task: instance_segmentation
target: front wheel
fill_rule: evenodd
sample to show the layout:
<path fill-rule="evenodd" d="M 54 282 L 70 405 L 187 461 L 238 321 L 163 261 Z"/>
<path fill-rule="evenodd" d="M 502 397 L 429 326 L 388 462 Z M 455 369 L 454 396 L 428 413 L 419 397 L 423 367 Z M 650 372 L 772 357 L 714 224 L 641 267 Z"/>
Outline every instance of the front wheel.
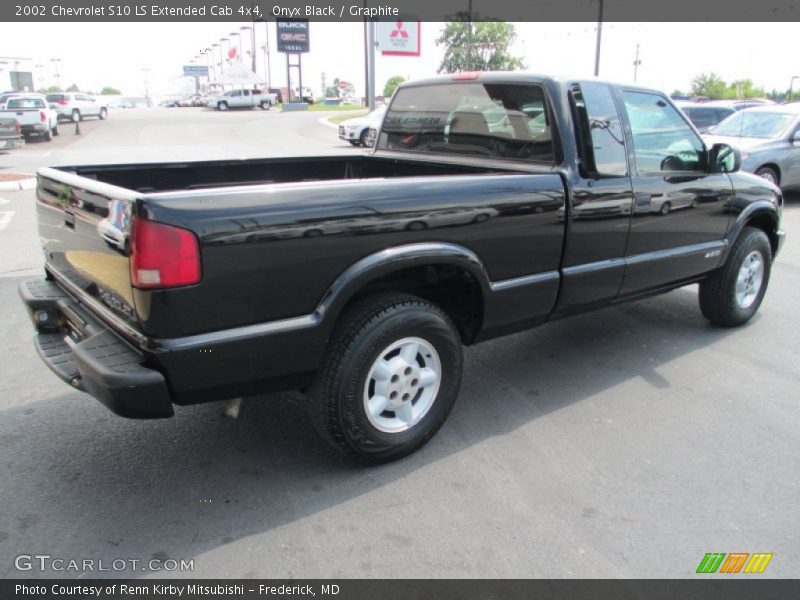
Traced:
<path fill-rule="evenodd" d="M 731 327 L 741 325 L 749 321 L 757 311 L 765 295 L 770 276 L 772 254 L 769 240 L 764 232 L 747 226 L 735 242 L 727 261 L 722 268 L 700 283 L 699 297 L 701 312 L 709 321 L 720 326 Z"/>
<path fill-rule="evenodd" d="M 755 174 L 775 185 L 779 185 L 779 177 L 776 171 L 769 167 L 762 167 L 756 170 Z"/>
<path fill-rule="evenodd" d="M 217 106 L 218 110 L 223 111 L 227 111 L 229 107 L 227 103 L 225 102 L 219 102 Z"/>
<path fill-rule="evenodd" d="M 271 106 L 271 103 L 267 101 L 263 101 L 260 106 L 262 110 L 270 110 Z"/>
<path fill-rule="evenodd" d="M 310 409 L 318 430 L 327 440 L 352 457 L 367 463 L 383 463 L 406 456 L 423 446 L 443 424 L 455 401 L 460 387 L 463 360 L 460 338 L 450 318 L 434 304 L 415 296 L 400 294 L 382 294 L 364 299 L 346 312 L 331 339 L 323 365 L 309 391 Z"/>
<path fill-rule="evenodd" d="M 78 109 L 74 109 L 71 114 L 71 121 L 73 122 L 77 122 L 81 121 L 81 114 L 79 110 Z"/>

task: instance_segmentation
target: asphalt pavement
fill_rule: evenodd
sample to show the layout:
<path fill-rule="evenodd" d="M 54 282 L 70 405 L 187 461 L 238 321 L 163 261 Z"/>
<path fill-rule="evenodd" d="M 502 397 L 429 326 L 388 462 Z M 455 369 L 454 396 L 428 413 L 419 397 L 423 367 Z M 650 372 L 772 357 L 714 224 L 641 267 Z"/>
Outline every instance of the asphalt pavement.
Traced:
<path fill-rule="evenodd" d="M 691 577 L 706 552 L 768 552 L 774 555 L 762 577 L 800 577 L 800 409 L 798 405 L 800 350 L 800 196 L 789 199 L 783 217 L 788 240 L 773 269 L 770 288 L 758 315 L 745 327 L 729 330 L 712 327 L 700 315 L 695 287 L 565 320 L 467 349 L 462 394 L 444 428 L 425 448 L 405 460 L 379 467 L 359 467 L 332 451 L 312 430 L 300 392 L 245 398 L 239 420 L 222 418 L 220 404 L 180 408 L 171 420 L 138 422 L 117 417 L 89 396 L 71 390 L 47 370 L 32 347 L 32 327 L 15 290 L 20 281 L 40 273 L 42 261 L 35 224 L 34 191 L 0 192 L 0 347 L 0 574 L 4 577 L 432 577 Z M 113 112 L 108 122 L 84 121 L 80 137 L 64 124 L 61 137 L 0 156 L 0 171 L 31 172 L 42 165 L 300 155 L 360 152 L 336 139 L 336 130 L 318 123 L 323 114 L 252 111 L 221 113 L 199 109 L 143 109 Z M 17 570 L 19 555 L 48 555 L 53 559 L 102 561 L 109 571 L 39 569 Z M 153 571 L 141 565 L 152 559 L 192 561 L 192 571 Z"/>

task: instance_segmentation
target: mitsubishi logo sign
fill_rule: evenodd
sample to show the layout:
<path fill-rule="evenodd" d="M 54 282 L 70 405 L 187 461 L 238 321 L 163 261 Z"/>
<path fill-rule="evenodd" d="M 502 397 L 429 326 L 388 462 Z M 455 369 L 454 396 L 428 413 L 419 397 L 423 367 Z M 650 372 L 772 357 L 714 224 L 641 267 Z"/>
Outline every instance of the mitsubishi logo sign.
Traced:
<path fill-rule="evenodd" d="M 393 30 L 390 37 L 394 38 L 395 37 L 400 36 L 404 38 L 409 38 L 409 33 L 403 30 L 403 21 L 397 21 L 396 23 L 397 29 Z"/>
<path fill-rule="evenodd" d="M 376 36 L 377 46 L 385 56 L 420 56 L 420 22 L 408 15 L 405 20 L 387 21 L 376 21 Z"/>

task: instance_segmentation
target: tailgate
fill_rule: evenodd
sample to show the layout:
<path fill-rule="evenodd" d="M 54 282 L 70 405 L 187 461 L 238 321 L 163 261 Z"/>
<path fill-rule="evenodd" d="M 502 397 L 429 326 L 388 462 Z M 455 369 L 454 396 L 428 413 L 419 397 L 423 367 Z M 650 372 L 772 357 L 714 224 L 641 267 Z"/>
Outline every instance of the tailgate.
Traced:
<path fill-rule="evenodd" d="M 18 132 L 16 126 L 16 117 L 0 116 L 0 137 L 18 136 Z"/>
<path fill-rule="evenodd" d="M 129 338 L 139 331 L 130 277 L 128 251 L 132 209 L 137 195 L 128 190 L 96 181 L 57 169 L 44 168 L 39 170 L 37 189 L 37 216 L 39 233 L 45 256 L 47 271 L 71 294 L 92 307 L 97 314 L 123 322 Z"/>

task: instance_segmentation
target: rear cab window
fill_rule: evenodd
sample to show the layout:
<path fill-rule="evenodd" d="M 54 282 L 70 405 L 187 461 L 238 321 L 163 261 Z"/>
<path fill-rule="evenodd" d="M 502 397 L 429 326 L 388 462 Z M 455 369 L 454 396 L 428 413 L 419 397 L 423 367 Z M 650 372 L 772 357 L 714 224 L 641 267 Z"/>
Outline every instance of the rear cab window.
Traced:
<path fill-rule="evenodd" d="M 377 145 L 378 149 L 479 156 L 525 160 L 552 165 L 554 160 L 553 129 L 543 87 L 537 84 L 509 84 L 469 81 L 465 82 L 451 82 L 402 88 L 396 93 L 384 119 Z"/>
<path fill-rule="evenodd" d="M 607 84 L 592 82 L 584 82 L 570 86 L 571 103 L 577 125 L 576 130 L 576 139 L 581 168 L 585 177 L 590 173 L 608 176 L 628 176 L 627 155 L 624 136 L 617 106 L 610 88 Z"/>
<path fill-rule="evenodd" d="M 29 109 L 44 108 L 44 103 L 41 99 L 33 98 L 13 98 L 7 101 L 7 109 Z"/>

